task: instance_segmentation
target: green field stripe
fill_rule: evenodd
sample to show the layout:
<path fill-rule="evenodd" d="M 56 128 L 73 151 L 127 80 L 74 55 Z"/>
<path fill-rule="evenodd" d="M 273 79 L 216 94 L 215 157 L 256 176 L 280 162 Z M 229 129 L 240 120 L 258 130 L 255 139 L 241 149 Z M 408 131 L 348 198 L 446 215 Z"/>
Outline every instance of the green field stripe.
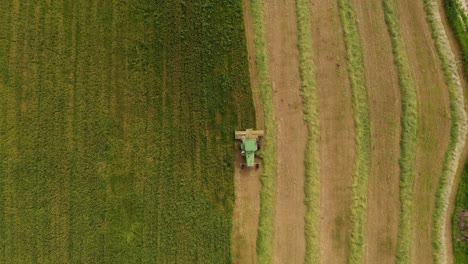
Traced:
<path fill-rule="evenodd" d="M 259 85 L 260 93 L 263 109 L 265 128 L 265 146 L 263 149 L 263 173 L 261 177 L 262 188 L 260 195 L 260 211 L 257 241 L 257 258 L 259 263 L 271 263 L 273 255 L 274 223 L 274 211 L 276 184 L 276 132 L 273 99 L 270 76 L 268 65 L 266 39 L 265 19 L 262 0 L 251 0 L 251 11 L 253 15 L 256 64 L 259 77 Z"/>
<path fill-rule="evenodd" d="M 26 40 L 32 37 L 28 19 L 34 19 L 34 14 L 30 14 L 30 6 L 14 3 L 14 19 L 12 19 L 12 38 L 13 42 L 10 46 L 9 62 L 10 64 L 8 89 L 10 98 L 6 99 L 12 103 L 8 106 L 13 113 L 12 117 L 7 117 L 12 124 L 18 124 L 18 128 L 13 131 L 17 140 L 12 146 L 12 152 L 18 152 L 16 162 L 12 162 L 10 173 L 5 175 L 5 219 L 6 230 L 4 239 L 8 241 L 6 245 L 5 259 L 20 263 L 22 262 L 35 261 L 37 257 L 36 247 L 37 243 L 36 238 L 27 234 L 34 234 L 36 229 L 36 187 L 34 173 L 35 169 L 33 156 L 34 150 L 33 146 L 36 132 L 34 130 L 35 125 L 34 114 L 37 104 L 32 98 L 36 91 L 33 87 L 37 82 L 30 83 L 30 79 L 37 77 L 37 65 L 32 65 L 28 63 L 31 57 Z"/>
<path fill-rule="evenodd" d="M 468 263 L 468 244 L 464 240 L 460 239 L 462 234 L 466 234 L 466 231 L 460 230 L 458 225 L 460 217 L 462 212 L 466 212 L 468 209 L 468 162 L 465 162 L 464 170 L 463 171 L 457 193 L 454 212 L 452 216 L 452 229 L 453 233 L 454 253 L 454 263 L 459 264 Z"/>
<path fill-rule="evenodd" d="M 401 124 L 402 128 L 402 132 L 400 141 L 401 151 L 399 162 L 400 168 L 400 210 L 398 236 L 397 259 L 397 263 L 410 263 L 411 259 L 411 254 L 413 203 L 413 187 L 415 171 L 415 165 L 417 146 L 418 114 L 417 96 L 415 86 L 411 75 L 409 62 L 399 23 L 395 0 L 383 0 L 383 6 L 386 24 L 391 39 L 394 62 L 397 68 L 402 100 L 402 119 Z"/>
<path fill-rule="evenodd" d="M 435 44 L 436 50 L 441 62 L 442 68 L 449 92 L 450 100 L 451 120 L 452 122 L 449 146 L 445 154 L 443 169 L 436 195 L 434 218 L 433 225 L 435 232 L 433 242 L 435 263 L 447 263 L 448 253 L 446 238 L 446 230 L 447 214 L 454 181 L 463 151 L 465 144 L 467 132 L 467 116 L 465 110 L 463 89 L 458 71 L 457 63 L 453 53 L 439 13 L 438 1 L 425 0 L 425 10 Z"/>
<path fill-rule="evenodd" d="M 2 37 L 0 37 L 0 83 L 2 82 L 7 85 L 9 77 L 8 71 L 9 73 L 9 56 L 11 41 L 10 43 L 11 33 L 12 11 L 12 1 L 2 1 L 0 4 L 0 32 L 2 32 Z"/>
<path fill-rule="evenodd" d="M 97 262 L 102 259 L 104 244 L 104 235 L 107 224 L 103 214 L 104 208 L 106 188 L 105 181 L 100 173 L 101 164 L 106 160 L 105 151 L 108 137 L 106 124 L 102 122 L 105 105 L 100 100 L 101 96 L 100 73 L 96 68 L 98 64 L 98 55 L 97 43 L 93 34 L 97 25 L 93 15 L 93 3 L 80 2 L 73 5 L 74 12 L 77 17 L 75 34 L 76 38 L 76 87 L 74 97 L 75 125 L 74 132 L 75 160 L 71 185 L 73 186 L 70 205 L 73 209 L 73 216 L 71 220 L 70 233 L 71 244 L 70 255 L 71 262 Z"/>
<path fill-rule="evenodd" d="M 367 196 L 368 179 L 370 163 L 370 134 L 369 113 L 363 57 L 363 51 L 355 17 L 352 1 L 348 0 L 338 0 L 341 21 L 343 25 L 349 75 L 352 89 L 354 120 L 356 131 L 356 137 L 355 135 L 357 156 L 352 183 L 352 213 L 351 218 L 353 225 L 350 244 L 350 252 L 349 263 L 363 263 L 365 258 L 366 242 Z"/>
<path fill-rule="evenodd" d="M 310 2 L 306 0 L 296 0 L 298 33 L 298 46 L 300 53 L 300 63 L 301 89 L 304 105 L 304 112 L 308 130 L 308 135 L 305 158 L 306 179 L 305 184 L 306 203 L 307 209 L 305 219 L 306 252 L 305 263 L 319 263 L 320 259 L 319 243 L 320 203 L 320 169 L 319 146 L 320 131 L 319 122 L 319 102 L 315 78 L 315 66 L 313 60 L 312 25 L 311 9 Z"/>
<path fill-rule="evenodd" d="M 9 168 L 14 161 L 9 159 L 10 154 L 6 151 L 10 144 L 8 142 L 14 140 L 13 135 L 10 135 L 9 131 L 12 131 L 12 126 L 8 124 L 8 95 L 7 90 L 9 78 L 9 55 L 11 42 L 9 40 L 10 36 L 12 4 L 10 1 L 0 3 L 0 32 L 3 32 L 4 38 L 0 38 L 0 173 L 2 174 L 0 177 L 0 239 L 0 259 L 6 259 L 6 241 L 5 237 L 6 233 L 5 202 L 5 179 L 8 174 L 10 174 Z"/>

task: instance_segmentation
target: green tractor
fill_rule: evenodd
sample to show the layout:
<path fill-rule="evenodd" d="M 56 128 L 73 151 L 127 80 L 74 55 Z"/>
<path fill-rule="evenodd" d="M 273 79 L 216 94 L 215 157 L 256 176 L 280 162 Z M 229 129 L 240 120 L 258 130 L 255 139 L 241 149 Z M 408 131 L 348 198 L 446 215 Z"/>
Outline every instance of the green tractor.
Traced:
<path fill-rule="evenodd" d="M 242 156 L 246 158 L 246 163 L 241 163 L 240 166 L 242 170 L 245 166 L 250 167 L 254 167 L 259 168 L 261 163 L 255 163 L 255 154 L 257 150 L 260 150 L 260 143 L 259 138 L 263 136 L 264 132 L 261 130 L 248 129 L 244 131 L 235 131 L 235 140 L 241 140 L 240 148 Z"/>

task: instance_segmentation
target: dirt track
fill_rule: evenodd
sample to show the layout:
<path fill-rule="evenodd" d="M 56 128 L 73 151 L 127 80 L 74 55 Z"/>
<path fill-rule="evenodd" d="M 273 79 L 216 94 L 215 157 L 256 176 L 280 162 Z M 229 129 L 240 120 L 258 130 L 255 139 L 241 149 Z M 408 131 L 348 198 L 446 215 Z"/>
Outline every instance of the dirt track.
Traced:
<path fill-rule="evenodd" d="M 304 218 L 305 214 L 304 193 L 304 180 L 305 176 L 304 161 L 305 146 L 307 134 L 307 130 L 304 121 L 302 99 L 300 93 L 299 56 L 297 45 L 297 21 L 294 1 L 286 0 L 270 0 L 265 2 L 264 7 L 266 25 L 269 66 L 275 101 L 275 111 L 277 131 L 277 174 L 275 210 L 275 234 L 273 250 L 273 263 L 300 263 L 304 261 L 305 251 Z"/>
<path fill-rule="evenodd" d="M 367 246 L 367 263 L 396 263 L 395 255 L 397 242 L 399 206 L 399 192 L 400 174 L 398 161 L 400 154 L 400 142 L 401 128 L 400 124 L 401 108 L 400 90 L 397 73 L 393 61 L 391 41 L 386 27 L 382 5 L 381 1 L 362 1 L 354 0 L 354 4 L 364 51 L 364 59 L 369 102 L 371 133 L 371 164 L 368 188 Z"/>
<path fill-rule="evenodd" d="M 253 171 L 241 170 L 236 166 L 235 177 L 235 193 L 236 197 L 234 210 L 233 237 L 232 248 L 234 263 L 257 263 L 256 244 L 260 206 L 260 196 L 261 184 L 260 180 L 261 170 Z M 255 58 L 255 52 L 254 33 L 252 17 L 250 10 L 250 0 L 244 0 L 244 22 L 246 33 L 246 40 L 249 62 L 250 79 L 254 103 L 256 109 L 257 129 L 264 129 L 264 124 L 263 111 L 259 92 L 258 77 Z M 237 155 L 237 163 L 241 158 Z"/>
<path fill-rule="evenodd" d="M 332 0 L 316 1 L 312 4 L 314 50 L 314 62 L 316 66 L 316 77 L 320 106 L 321 137 L 320 142 L 321 190 L 320 207 L 320 251 L 322 263 L 347 263 L 349 254 L 349 243 L 351 228 L 350 216 L 351 200 L 351 183 L 355 160 L 354 124 L 352 110 L 351 88 L 349 82 L 345 56 L 346 52 L 344 44 L 342 28 L 339 19 L 337 2 Z"/>

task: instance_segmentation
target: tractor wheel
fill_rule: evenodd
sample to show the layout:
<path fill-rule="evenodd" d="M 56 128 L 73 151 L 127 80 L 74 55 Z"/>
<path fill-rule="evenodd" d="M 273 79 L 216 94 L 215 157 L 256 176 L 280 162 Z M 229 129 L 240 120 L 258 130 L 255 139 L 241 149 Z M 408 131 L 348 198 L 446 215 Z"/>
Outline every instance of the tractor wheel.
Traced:
<path fill-rule="evenodd" d="M 261 149 L 261 145 L 259 141 L 257 141 L 257 150 L 260 150 Z"/>

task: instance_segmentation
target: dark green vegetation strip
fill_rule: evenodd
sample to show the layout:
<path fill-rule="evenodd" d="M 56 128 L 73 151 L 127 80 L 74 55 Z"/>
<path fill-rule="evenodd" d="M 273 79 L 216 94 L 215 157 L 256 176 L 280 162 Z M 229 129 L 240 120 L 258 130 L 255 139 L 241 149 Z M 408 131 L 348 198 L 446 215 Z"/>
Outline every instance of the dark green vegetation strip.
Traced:
<path fill-rule="evenodd" d="M 254 126 L 255 116 L 249 83 L 241 1 L 152 1 L 140 0 L 118 1 L 18 1 L 0 1 L 0 262 L 31 263 L 227 263 L 232 261 L 230 250 L 234 196 L 234 151 L 233 130 Z"/>
<path fill-rule="evenodd" d="M 402 113 L 401 120 L 402 132 L 400 142 L 401 152 L 399 161 L 400 169 L 400 208 L 398 238 L 397 255 L 397 263 L 410 263 L 411 249 L 412 224 L 413 206 L 413 189 L 417 143 L 418 115 L 417 96 L 415 87 L 411 75 L 408 57 L 400 29 L 396 4 L 395 0 L 384 0 L 383 5 L 384 13 L 388 31 L 391 39 L 394 61 L 397 68 L 402 101 Z"/>
<path fill-rule="evenodd" d="M 465 75 L 468 78 L 468 16 L 467 12 L 462 7 L 459 0 L 444 0 L 444 5 L 449 23 L 452 29 L 455 33 L 456 37 L 462 52 L 463 60 L 463 64 Z"/>
<path fill-rule="evenodd" d="M 425 0 L 425 7 L 429 24 L 431 29 L 437 52 L 440 59 L 444 75 L 449 91 L 451 115 L 451 129 L 449 145 L 445 155 L 443 170 L 436 195 L 434 218 L 434 226 L 435 234 L 433 238 L 434 256 L 436 264 L 443 264 L 447 263 L 447 254 L 446 231 L 447 213 L 454 180 L 459 164 L 465 144 L 467 131 L 467 118 L 464 106 L 464 100 L 463 89 L 460 78 L 458 74 L 457 64 L 445 31 L 438 9 L 438 2 L 435 0 Z"/>
<path fill-rule="evenodd" d="M 349 264 L 364 263 L 366 243 L 365 241 L 366 233 L 367 205 L 367 191 L 370 162 L 370 133 L 369 114 L 363 57 L 363 53 L 359 34 L 357 28 L 357 24 L 351 0 L 338 0 L 341 22 L 343 26 L 348 66 L 352 91 L 353 102 L 354 120 L 356 132 L 355 136 L 357 156 L 352 183 L 352 206 L 351 219 L 353 225 L 350 244 L 350 251 Z"/>
<path fill-rule="evenodd" d="M 308 130 L 308 134 L 305 157 L 305 168 L 306 172 L 305 183 L 306 205 L 307 209 L 305 219 L 306 252 L 305 263 L 319 263 L 319 246 L 320 188 L 319 138 L 320 134 L 319 121 L 319 105 L 317 89 L 315 79 L 315 72 L 313 58 L 312 27 L 312 22 L 310 1 L 306 0 L 296 0 L 297 12 L 298 40 L 298 44 L 300 59 L 301 89 L 304 105 L 304 112 Z"/>
<path fill-rule="evenodd" d="M 262 0 L 251 0 L 251 9 L 254 23 L 256 60 L 259 79 L 259 85 L 264 115 L 265 128 L 266 132 L 265 137 L 266 144 L 263 153 L 263 160 L 264 166 L 261 178 L 262 187 L 260 197 L 260 211 L 258 232 L 257 239 L 257 253 L 258 263 L 272 263 L 274 228 L 274 208 L 276 185 L 276 132 L 273 99 L 272 90 L 267 58 L 266 33 Z"/>
<path fill-rule="evenodd" d="M 452 222 L 453 237 L 455 262 L 461 264 L 468 263 L 468 216 L 466 216 L 466 212 L 468 212 L 468 161 L 465 165 L 464 169 L 458 190 L 456 199 L 454 212 Z M 464 228 L 460 229 L 461 228 L 463 224 Z"/>

